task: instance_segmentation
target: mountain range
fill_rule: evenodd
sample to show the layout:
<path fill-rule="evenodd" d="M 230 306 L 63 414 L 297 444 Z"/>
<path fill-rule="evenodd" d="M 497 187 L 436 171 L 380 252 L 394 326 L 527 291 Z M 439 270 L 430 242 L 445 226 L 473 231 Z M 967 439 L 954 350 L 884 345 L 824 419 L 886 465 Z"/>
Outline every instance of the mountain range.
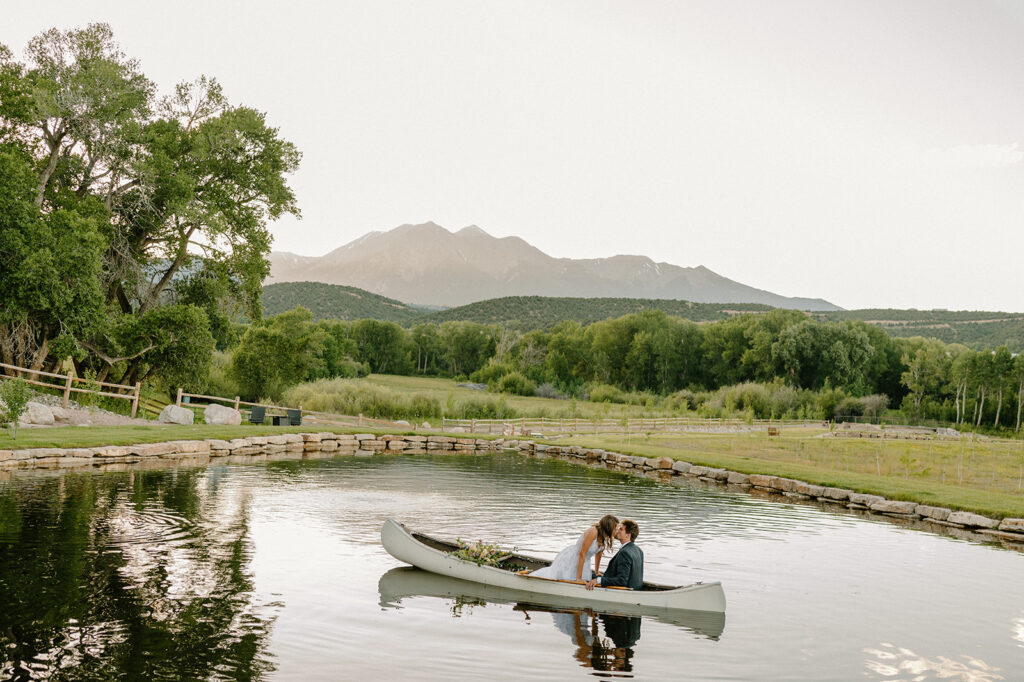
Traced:
<path fill-rule="evenodd" d="M 683 267 L 630 254 L 594 259 L 553 258 L 518 237 L 496 238 L 475 225 L 452 232 L 432 222 L 416 225 L 406 224 L 388 231 L 373 231 L 318 258 L 283 252 L 271 252 L 271 274 L 265 283 L 309 281 L 353 286 L 403 302 L 418 305 L 453 306 L 504 296 L 607 297 L 679 299 L 701 303 L 760 303 L 776 307 L 818 311 L 841 309 L 823 299 L 786 297 L 740 283 L 717 274 L 703 266 Z"/>

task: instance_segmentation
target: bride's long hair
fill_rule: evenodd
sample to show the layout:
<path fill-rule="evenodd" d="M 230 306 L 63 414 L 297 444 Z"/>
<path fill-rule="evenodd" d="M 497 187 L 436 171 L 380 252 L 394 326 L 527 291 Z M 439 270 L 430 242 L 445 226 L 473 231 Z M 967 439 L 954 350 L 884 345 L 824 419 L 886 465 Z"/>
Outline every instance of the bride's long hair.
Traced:
<path fill-rule="evenodd" d="M 613 515 L 609 514 L 602 517 L 599 522 L 595 525 L 598 533 L 597 538 L 598 547 L 605 550 L 609 550 L 613 547 L 614 533 L 619 523 L 618 519 Z"/>

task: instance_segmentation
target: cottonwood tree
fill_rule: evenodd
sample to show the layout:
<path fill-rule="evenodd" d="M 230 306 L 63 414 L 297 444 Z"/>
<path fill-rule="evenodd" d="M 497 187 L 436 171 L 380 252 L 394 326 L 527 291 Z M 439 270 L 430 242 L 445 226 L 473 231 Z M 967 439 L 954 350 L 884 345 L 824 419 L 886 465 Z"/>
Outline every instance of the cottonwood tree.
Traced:
<path fill-rule="evenodd" d="M 89 366 L 124 382 L 151 372 L 168 346 L 166 330 L 129 344 L 119 332 L 131 327 L 122 317 L 145 318 L 160 307 L 177 304 L 206 309 L 206 325 L 229 299 L 238 301 L 255 320 L 270 246 L 267 222 L 287 213 L 299 213 L 286 177 L 297 168 L 300 155 L 257 110 L 230 104 L 216 80 L 204 77 L 177 86 L 169 97 L 157 98 L 155 85 L 143 75 L 138 62 L 123 55 L 106 24 L 92 24 L 82 29 L 45 31 L 30 42 L 23 61 L 16 60 L 10 50 L 0 45 L 0 261 L 0 351 L 8 363 L 38 368 L 73 355 L 81 368 Z M 195 276 L 200 272 L 220 283 L 205 300 L 195 301 Z M 187 324 L 177 331 L 179 346 L 193 330 Z"/>

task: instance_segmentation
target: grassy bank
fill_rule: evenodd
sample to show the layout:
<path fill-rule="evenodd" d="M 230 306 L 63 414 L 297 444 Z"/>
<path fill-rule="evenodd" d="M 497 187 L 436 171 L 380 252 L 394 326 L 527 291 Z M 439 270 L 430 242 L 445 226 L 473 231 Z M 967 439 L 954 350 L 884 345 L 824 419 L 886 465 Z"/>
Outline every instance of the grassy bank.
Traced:
<path fill-rule="evenodd" d="M 110 445 L 123 445 L 180 440 L 222 439 L 227 440 L 251 436 L 319 432 L 350 433 L 396 433 L 395 429 L 375 429 L 367 427 L 351 428 L 334 427 L 318 424 L 290 427 L 280 427 L 261 425 L 227 426 L 213 425 L 177 425 L 155 424 L 151 426 L 101 426 L 79 427 L 72 426 L 40 429 L 20 429 L 16 441 L 7 432 L 0 432 L 0 450 L 46 447 L 71 448 Z M 484 435 L 474 434 L 474 437 L 488 438 Z"/>
<path fill-rule="evenodd" d="M 581 436 L 568 439 L 571 443 L 649 457 L 666 456 L 696 464 L 742 472 L 774 475 L 898 499 L 971 511 L 995 517 L 1024 517 L 1024 492 L 1021 487 L 1024 470 L 1024 447 L 1020 442 L 992 441 L 883 440 L 820 438 L 822 430 L 792 428 L 779 437 L 769 437 L 764 433 L 698 434 L 663 434 L 595 437 Z M 563 445 L 568 441 L 559 438 L 556 444 Z"/>

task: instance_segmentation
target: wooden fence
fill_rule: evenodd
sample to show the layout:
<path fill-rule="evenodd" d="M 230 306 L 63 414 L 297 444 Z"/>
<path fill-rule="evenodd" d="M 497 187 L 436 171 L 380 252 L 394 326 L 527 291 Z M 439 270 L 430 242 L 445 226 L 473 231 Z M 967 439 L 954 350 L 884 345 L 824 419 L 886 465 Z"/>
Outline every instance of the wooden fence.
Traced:
<path fill-rule="evenodd" d="M 62 392 L 62 407 L 67 408 L 72 393 L 88 394 L 131 401 L 131 416 L 135 417 L 138 410 L 141 388 L 139 381 L 133 386 L 85 379 L 74 376 L 70 371 L 64 375 L 46 372 L 0 363 L 0 378 L 9 379 L 22 378 L 30 385 Z M 55 382 L 47 382 L 46 379 L 55 379 Z"/>
<path fill-rule="evenodd" d="M 227 404 L 237 410 L 251 413 L 251 407 L 264 407 L 269 413 L 276 412 L 283 415 L 290 409 L 298 410 L 304 423 L 338 426 L 369 427 L 416 429 L 415 425 L 386 420 L 374 419 L 360 415 L 345 415 L 307 410 L 303 409 L 301 405 L 293 407 L 244 401 L 238 396 L 230 398 L 200 394 L 186 393 L 179 387 L 175 404 L 180 407 L 186 407 L 195 410 L 205 405 L 195 401 L 215 402 Z"/>
<path fill-rule="evenodd" d="M 770 435 L 777 435 L 781 428 L 801 426 L 828 426 L 828 422 L 817 420 L 770 420 L 716 419 L 680 417 L 615 419 L 545 418 L 524 418 L 511 419 L 442 419 L 442 431 L 460 428 L 472 433 L 519 435 L 562 433 L 596 434 L 605 433 L 638 433 L 683 431 L 723 427 L 752 427 L 759 430 L 769 430 Z"/>

